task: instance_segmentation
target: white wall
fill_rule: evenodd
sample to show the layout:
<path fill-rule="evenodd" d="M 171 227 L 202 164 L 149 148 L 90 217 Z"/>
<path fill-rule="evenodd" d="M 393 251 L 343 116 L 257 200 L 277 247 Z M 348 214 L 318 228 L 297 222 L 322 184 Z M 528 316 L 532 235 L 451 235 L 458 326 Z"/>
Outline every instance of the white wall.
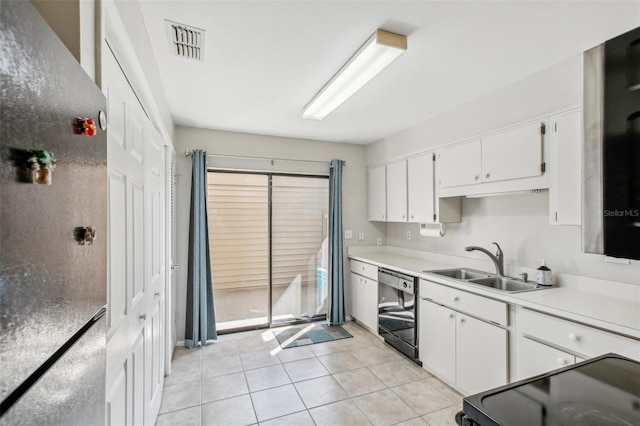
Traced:
<path fill-rule="evenodd" d="M 345 241 L 345 261 L 348 245 L 375 245 L 377 237 L 383 237 L 387 225 L 368 222 L 366 218 L 367 192 L 367 177 L 365 161 L 365 148 L 361 145 L 344 144 L 241 133 L 236 133 L 177 126 L 176 130 L 177 172 L 179 176 L 176 194 L 177 210 L 176 216 L 177 242 L 177 261 L 180 266 L 177 278 L 177 341 L 184 341 L 188 240 L 191 176 L 191 158 L 184 155 L 184 150 L 203 149 L 210 154 L 246 156 L 255 157 L 329 161 L 333 159 L 341 159 L 347 161 L 343 173 L 343 228 L 353 230 L 354 239 Z M 358 231 L 365 231 L 365 241 L 357 241 Z"/>
<path fill-rule="evenodd" d="M 548 224 L 548 190 L 541 193 L 477 199 L 463 199 L 462 206 L 463 216 L 461 224 L 448 224 L 445 238 L 420 237 L 417 224 L 387 224 L 387 245 L 459 256 L 462 267 L 466 258 L 488 259 L 484 254 L 464 252 L 464 246 L 477 245 L 493 250 L 491 243 L 496 240 L 505 251 L 505 263 L 509 266 L 508 273 L 517 275 L 524 268 L 537 268 L 540 259 L 546 259 L 553 272 L 577 275 L 640 285 L 640 262 L 634 261 L 627 265 L 607 263 L 601 255 L 585 254 L 581 252 L 581 228 L 577 226 L 552 226 Z M 581 104 L 581 56 L 577 55 L 551 67 L 402 132 L 367 146 L 367 164 L 379 164 L 461 140 L 531 118 Z M 406 230 L 411 230 L 414 237 L 410 242 L 406 240 Z"/>

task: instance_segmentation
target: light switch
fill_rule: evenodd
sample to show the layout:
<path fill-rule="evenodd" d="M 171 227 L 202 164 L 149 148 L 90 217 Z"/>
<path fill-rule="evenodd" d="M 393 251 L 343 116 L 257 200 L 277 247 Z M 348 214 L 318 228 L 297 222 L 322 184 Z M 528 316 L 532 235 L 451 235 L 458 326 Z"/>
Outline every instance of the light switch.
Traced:
<path fill-rule="evenodd" d="M 345 230 L 345 237 L 343 237 L 347 240 L 352 239 L 353 236 L 352 231 L 353 230 Z"/>
<path fill-rule="evenodd" d="M 365 233 L 364 231 L 360 231 L 358 235 L 358 240 L 360 241 L 364 241 L 365 239 Z"/>

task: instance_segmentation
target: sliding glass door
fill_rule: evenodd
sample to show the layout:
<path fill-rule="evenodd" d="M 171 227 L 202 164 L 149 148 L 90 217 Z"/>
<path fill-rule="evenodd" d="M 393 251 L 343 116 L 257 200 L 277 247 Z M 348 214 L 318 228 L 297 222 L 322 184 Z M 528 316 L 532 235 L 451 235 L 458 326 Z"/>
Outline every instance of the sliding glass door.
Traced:
<path fill-rule="evenodd" d="M 268 175 L 208 172 L 208 218 L 210 242 L 210 249 L 215 312 L 218 330 L 252 327 L 268 324 L 269 300 L 269 181 Z"/>
<path fill-rule="evenodd" d="M 328 220 L 328 179 L 277 175 L 272 177 L 272 209 L 271 232 L 272 248 L 271 252 L 272 302 L 272 324 L 312 318 L 326 315 L 327 290 L 328 244 L 327 236 Z"/>
<path fill-rule="evenodd" d="M 239 173 L 209 172 L 209 226 L 213 283 L 217 326 L 221 331 L 295 322 L 326 317 L 327 309 L 327 276 L 328 254 L 327 236 L 328 218 L 328 179 L 324 177 Z"/>

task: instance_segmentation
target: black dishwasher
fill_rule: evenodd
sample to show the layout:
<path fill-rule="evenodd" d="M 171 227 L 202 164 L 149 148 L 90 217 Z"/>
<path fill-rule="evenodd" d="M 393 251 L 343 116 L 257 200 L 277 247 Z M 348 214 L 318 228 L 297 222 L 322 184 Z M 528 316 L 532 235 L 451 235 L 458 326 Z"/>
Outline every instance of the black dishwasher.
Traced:
<path fill-rule="evenodd" d="M 422 365 L 418 358 L 417 305 L 416 278 L 408 275 L 382 268 L 379 268 L 378 275 L 379 286 L 378 291 L 378 316 L 379 334 L 389 344 L 419 365 Z"/>

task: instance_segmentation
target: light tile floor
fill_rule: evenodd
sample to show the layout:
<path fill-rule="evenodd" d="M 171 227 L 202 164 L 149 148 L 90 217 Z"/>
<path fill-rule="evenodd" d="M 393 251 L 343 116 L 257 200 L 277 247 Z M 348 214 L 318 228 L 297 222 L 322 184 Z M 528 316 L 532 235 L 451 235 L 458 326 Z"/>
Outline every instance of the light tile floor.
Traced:
<path fill-rule="evenodd" d="M 336 341 L 281 350 L 271 330 L 260 330 L 220 336 L 218 340 L 203 347 L 194 349 L 176 348 L 172 362 L 172 373 L 165 381 L 163 399 L 156 425 L 296 425 L 408 425 L 455 426 L 454 415 L 461 409 L 462 396 L 387 345 L 382 340 L 354 322 L 348 322 L 343 326 L 355 337 Z"/>

